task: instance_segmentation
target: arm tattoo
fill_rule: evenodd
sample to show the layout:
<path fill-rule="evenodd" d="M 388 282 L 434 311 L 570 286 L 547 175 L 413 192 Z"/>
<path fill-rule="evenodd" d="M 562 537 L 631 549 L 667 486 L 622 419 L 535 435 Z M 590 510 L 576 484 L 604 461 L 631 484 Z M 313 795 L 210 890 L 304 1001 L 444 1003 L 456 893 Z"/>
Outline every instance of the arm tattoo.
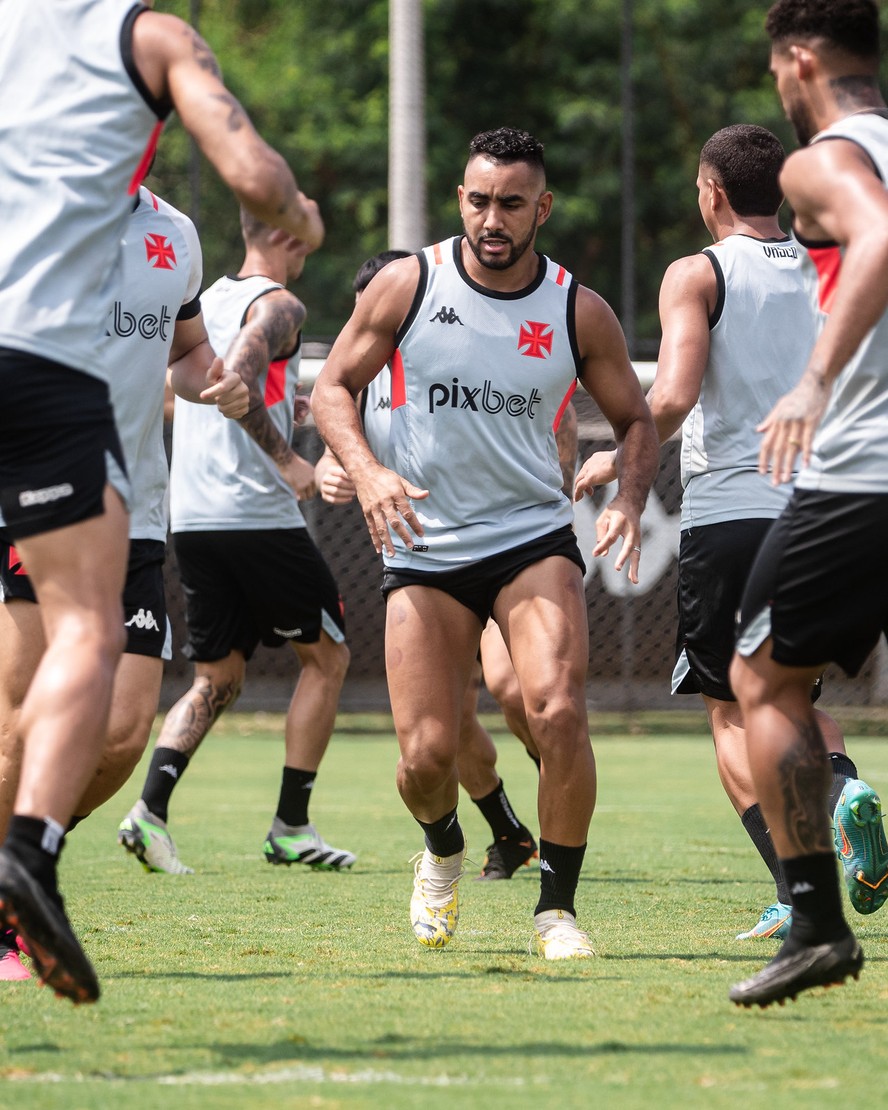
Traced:
<path fill-rule="evenodd" d="M 785 751 L 777 767 L 788 836 L 797 848 L 800 855 L 833 851 L 826 811 L 826 800 L 829 784 L 829 772 L 820 731 L 815 721 L 810 722 L 794 720 L 796 738 L 791 747 Z"/>
<path fill-rule="evenodd" d="M 227 122 L 227 128 L 229 132 L 234 132 L 238 131 L 245 125 L 246 119 L 246 114 L 238 101 L 233 95 L 228 93 L 224 94 L 213 94 L 213 98 L 219 101 L 228 107 L 229 111 Z"/>
<path fill-rule="evenodd" d="M 295 345 L 304 314 L 298 302 L 291 298 L 290 302 L 268 302 L 262 306 L 261 318 L 253 325 L 248 325 L 242 330 L 229 353 L 227 364 L 239 373 L 248 386 L 250 393 L 250 411 L 237 422 L 257 444 L 278 465 L 285 464 L 291 454 L 290 443 L 278 431 L 269 418 L 258 379 L 271 358 L 280 357 L 291 352 Z"/>
<path fill-rule="evenodd" d="M 193 53 L 197 64 L 200 68 L 210 73 L 221 81 L 222 77 L 221 70 L 215 57 L 208 45 L 198 33 L 192 29 L 191 33 Z"/>

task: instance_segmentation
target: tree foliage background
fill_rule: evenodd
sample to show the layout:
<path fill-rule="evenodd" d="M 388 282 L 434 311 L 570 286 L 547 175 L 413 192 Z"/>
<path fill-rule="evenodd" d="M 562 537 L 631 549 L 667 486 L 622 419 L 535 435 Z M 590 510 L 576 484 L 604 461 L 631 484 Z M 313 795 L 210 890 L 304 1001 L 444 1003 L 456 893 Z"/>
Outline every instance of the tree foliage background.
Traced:
<path fill-rule="evenodd" d="M 552 217 L 539 236 L 538 246 L 603 295 L 620 314 L 621 160 L 620 59 L 621 0 L 416 0 L 423 3 L 425 21 L 429 242 L 460 230 L 455 190 L 461 179 L 468 140 L 480 130 L 503 125 L 526 127 L 545 143 L 549 182 L 556 199 Z M 309 259 L 298 293 L 310 310 L 306 333 L 311 338 L 333 338 L 351 311 L 353 274 L 364 258 L 388 246 L 387 231 L 388 76 L 388 3 L 384 0 L 200 0 L 199 30 L 217 53 L 227 84 L 242 102 L 262 135 L 288 159 L 303 190 L 319 202 L 328 228 L 324 247 Z M 695 180 L 699 147 L 715 130 L 733 122 L 755 122 L 773 129 L 790 149 L 796 144 L 768 75 L 768 41 L 762 26 L 768 5 L 739 0 L 633 0 L 637 227 L 635 241 L 638 357 L 655 355 L 658 335 L 657 292 L 664 269 L 675 258 L 703 247 L 707 237 L 696 207 Z M 206 164 L 200 174 L 199 224 L 204 252 L 206 283 L 239 266 L 241 253 L 236 204 Z M 177 206 L 192 212 L 188 138 L 176 121 L 167 130 L 150 185 Z M 189 0 L 160 0 L 156 7 L 189 18 Z"/>

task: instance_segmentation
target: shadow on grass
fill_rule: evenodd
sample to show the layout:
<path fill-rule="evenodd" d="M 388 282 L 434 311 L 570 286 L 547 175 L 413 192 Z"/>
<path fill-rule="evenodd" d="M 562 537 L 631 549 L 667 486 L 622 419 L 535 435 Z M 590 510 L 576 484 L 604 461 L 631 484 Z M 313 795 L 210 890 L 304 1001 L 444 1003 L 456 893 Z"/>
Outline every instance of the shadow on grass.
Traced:
<path fill-rule="evenodd" d="M 700 1056 L 748 1056 L 751 1050 L 735 1043 L 712 1044 L 674 1043 L 634 1044 L 621 1041 L 607 1041 L 591 1044 L 537 1041 L 516 1043 L 509 1045 L 428 1039 L 388 1034 L 360 1048 L 345 1048 L 287 1041 L 261 1046 L 254 1044 L 213 1044 L 194 1046 L 217 1052 L 222 1063 L 232 1066 L 243 1061 L 255 1062 L 258 1056 L 265 1062 L 296 1061 L 306 1063 L 329 1061 L 355 1064 L 381 1060 L 425 1061 L 453 1057 L 518 1057 L 522 1059 L 583 1058 L 597 1056 L 626 1055 L 651 1056 L 665 1055 Z"/>

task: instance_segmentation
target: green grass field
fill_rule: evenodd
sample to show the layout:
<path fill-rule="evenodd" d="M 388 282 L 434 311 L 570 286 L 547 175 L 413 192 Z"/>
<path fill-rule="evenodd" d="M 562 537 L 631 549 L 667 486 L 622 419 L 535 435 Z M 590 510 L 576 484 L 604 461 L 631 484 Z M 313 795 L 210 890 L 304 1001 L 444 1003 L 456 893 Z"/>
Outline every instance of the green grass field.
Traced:
<path fill-rule="evenodd" d="M 751 926 L 773 892 L 718 783 L 709 739 L 701 736 L 596 736 L 601 791 L 578 895 L 579 915 L 599 954 L 592 962 L 551 966 L 527 954 L 538 873 L 528 868 L 509 883 L 463 883 L 460 930 L 448 950 L 427 952 L 414 941 L 408 918 L 412 856 L 423 842 L 393 787 L 397 747 L 392 735 L 337 732 L 318 780 L 311 813 L 327 839 L 360 853 L 355 871 L 341 875 L 267 866 L 260 852 L 277 796 L 283 750 L 275 717 L 242 717 L 224 721 L 199 753 L 172 802 L 171 825 L 183 860 L 197 869 L 193 877 L 149 876 L 115 844 L 116 826 L 139 791 L 141 769 L 124 792 L 71 835 L 61 871 L 71 917 L 97 967 L 104 994 L 97 1006 L 77 1009 L 29 983 L 1 983 L 0 1105 L 4 1108 L 187 1107 L 748 1107 L 771 1095 L 787 1108 L 877 1103 L 888 1018 L 887 916 L 853 920 L 869 960 L 858 985 L 811 993 L 785 1008 L 741 1012 L 727 1003 L 728 986 L 760 966 L 777 949 L 774 942 L 736 942 L 734 934 Z M 500 768 L 519 814 L 533 816 L 536 773 L 515 741 L 502 735 Z M 888 793 L 888 746 L 861 739 L 850 746 L 864 777 Z M 480 866 L 488 836 L 477 809 L 463 799 L 461 811 L 473 858 Z"/>

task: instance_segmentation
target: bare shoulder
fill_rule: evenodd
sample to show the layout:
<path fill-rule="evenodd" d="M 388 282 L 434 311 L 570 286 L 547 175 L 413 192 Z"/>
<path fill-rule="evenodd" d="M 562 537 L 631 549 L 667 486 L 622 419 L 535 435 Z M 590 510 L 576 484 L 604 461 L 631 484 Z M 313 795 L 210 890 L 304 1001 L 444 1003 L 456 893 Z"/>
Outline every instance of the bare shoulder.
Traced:
<path fill-rule="evenodd" d="M 149 10 L 142 13 L 133 25 L 132 40 L 133 58 L 137 69 L 153 94 L 159 98 L 167 94 L 170 70 L 175 66 L 187 66 L 221 82 L 221 71 L 213 51 L 197 31 L 185 21 L 171 14 Z"/>
<path fill-rule="evenodd" d="M 713 308 L 716 302 L 718 282 L 711 258 L 701 252 L 677 259 L 668 266 L 661 281 L 660 294 L 660 309 L 702 301 L 710 312 Z M 715 244 L 710 248 L 713 258 L 718 262 L 719 244 Z"/>
<path fill-rule="evenodd" d="M 868 194 L 883 195 L 884 188 L 868 155 L 858 144 L 842 137 L 814 143 L 791 154 L 785 163 L 780 178 L 781 186 L 794 212 L 795 224 L 802 236 L 809 239 L 832 238 L 856 207 L 865 202 Z"/>
<path fill-rule="evenodd" d="M 621 326 L 613 310 L 604 298 L 590 288 L 580 285 L 577 290 L 575 310 L 575 320 L 578 346 L 581 356 L 584 360 L 598 357 L 615 347 L 625 349 L 625 341 Z"/>
<path fill-rule="evenodd" d="M 669 286 L 678 289 L 695 289 L 703 287 L 707 288 L 715 285 L 716 281 L 712 262 L 702 251 L 691 255 L 682 257 L 672 262 L 666 269 L 662 282 L 663 287 Z M 710 248 L 717 261 L 718 258 L 719 244 L 715 244 Z"/>
<path fill-rule="evenodd" d="M 305 307 L 301 301 L 287 289 L 281 288 L 264 294 L 256 299 L 249 307 L 246 318 L 247 329 L 261 333 L 267 342 L 272 357 L 284 357 L 292 352 L 307 315 Z"/>

